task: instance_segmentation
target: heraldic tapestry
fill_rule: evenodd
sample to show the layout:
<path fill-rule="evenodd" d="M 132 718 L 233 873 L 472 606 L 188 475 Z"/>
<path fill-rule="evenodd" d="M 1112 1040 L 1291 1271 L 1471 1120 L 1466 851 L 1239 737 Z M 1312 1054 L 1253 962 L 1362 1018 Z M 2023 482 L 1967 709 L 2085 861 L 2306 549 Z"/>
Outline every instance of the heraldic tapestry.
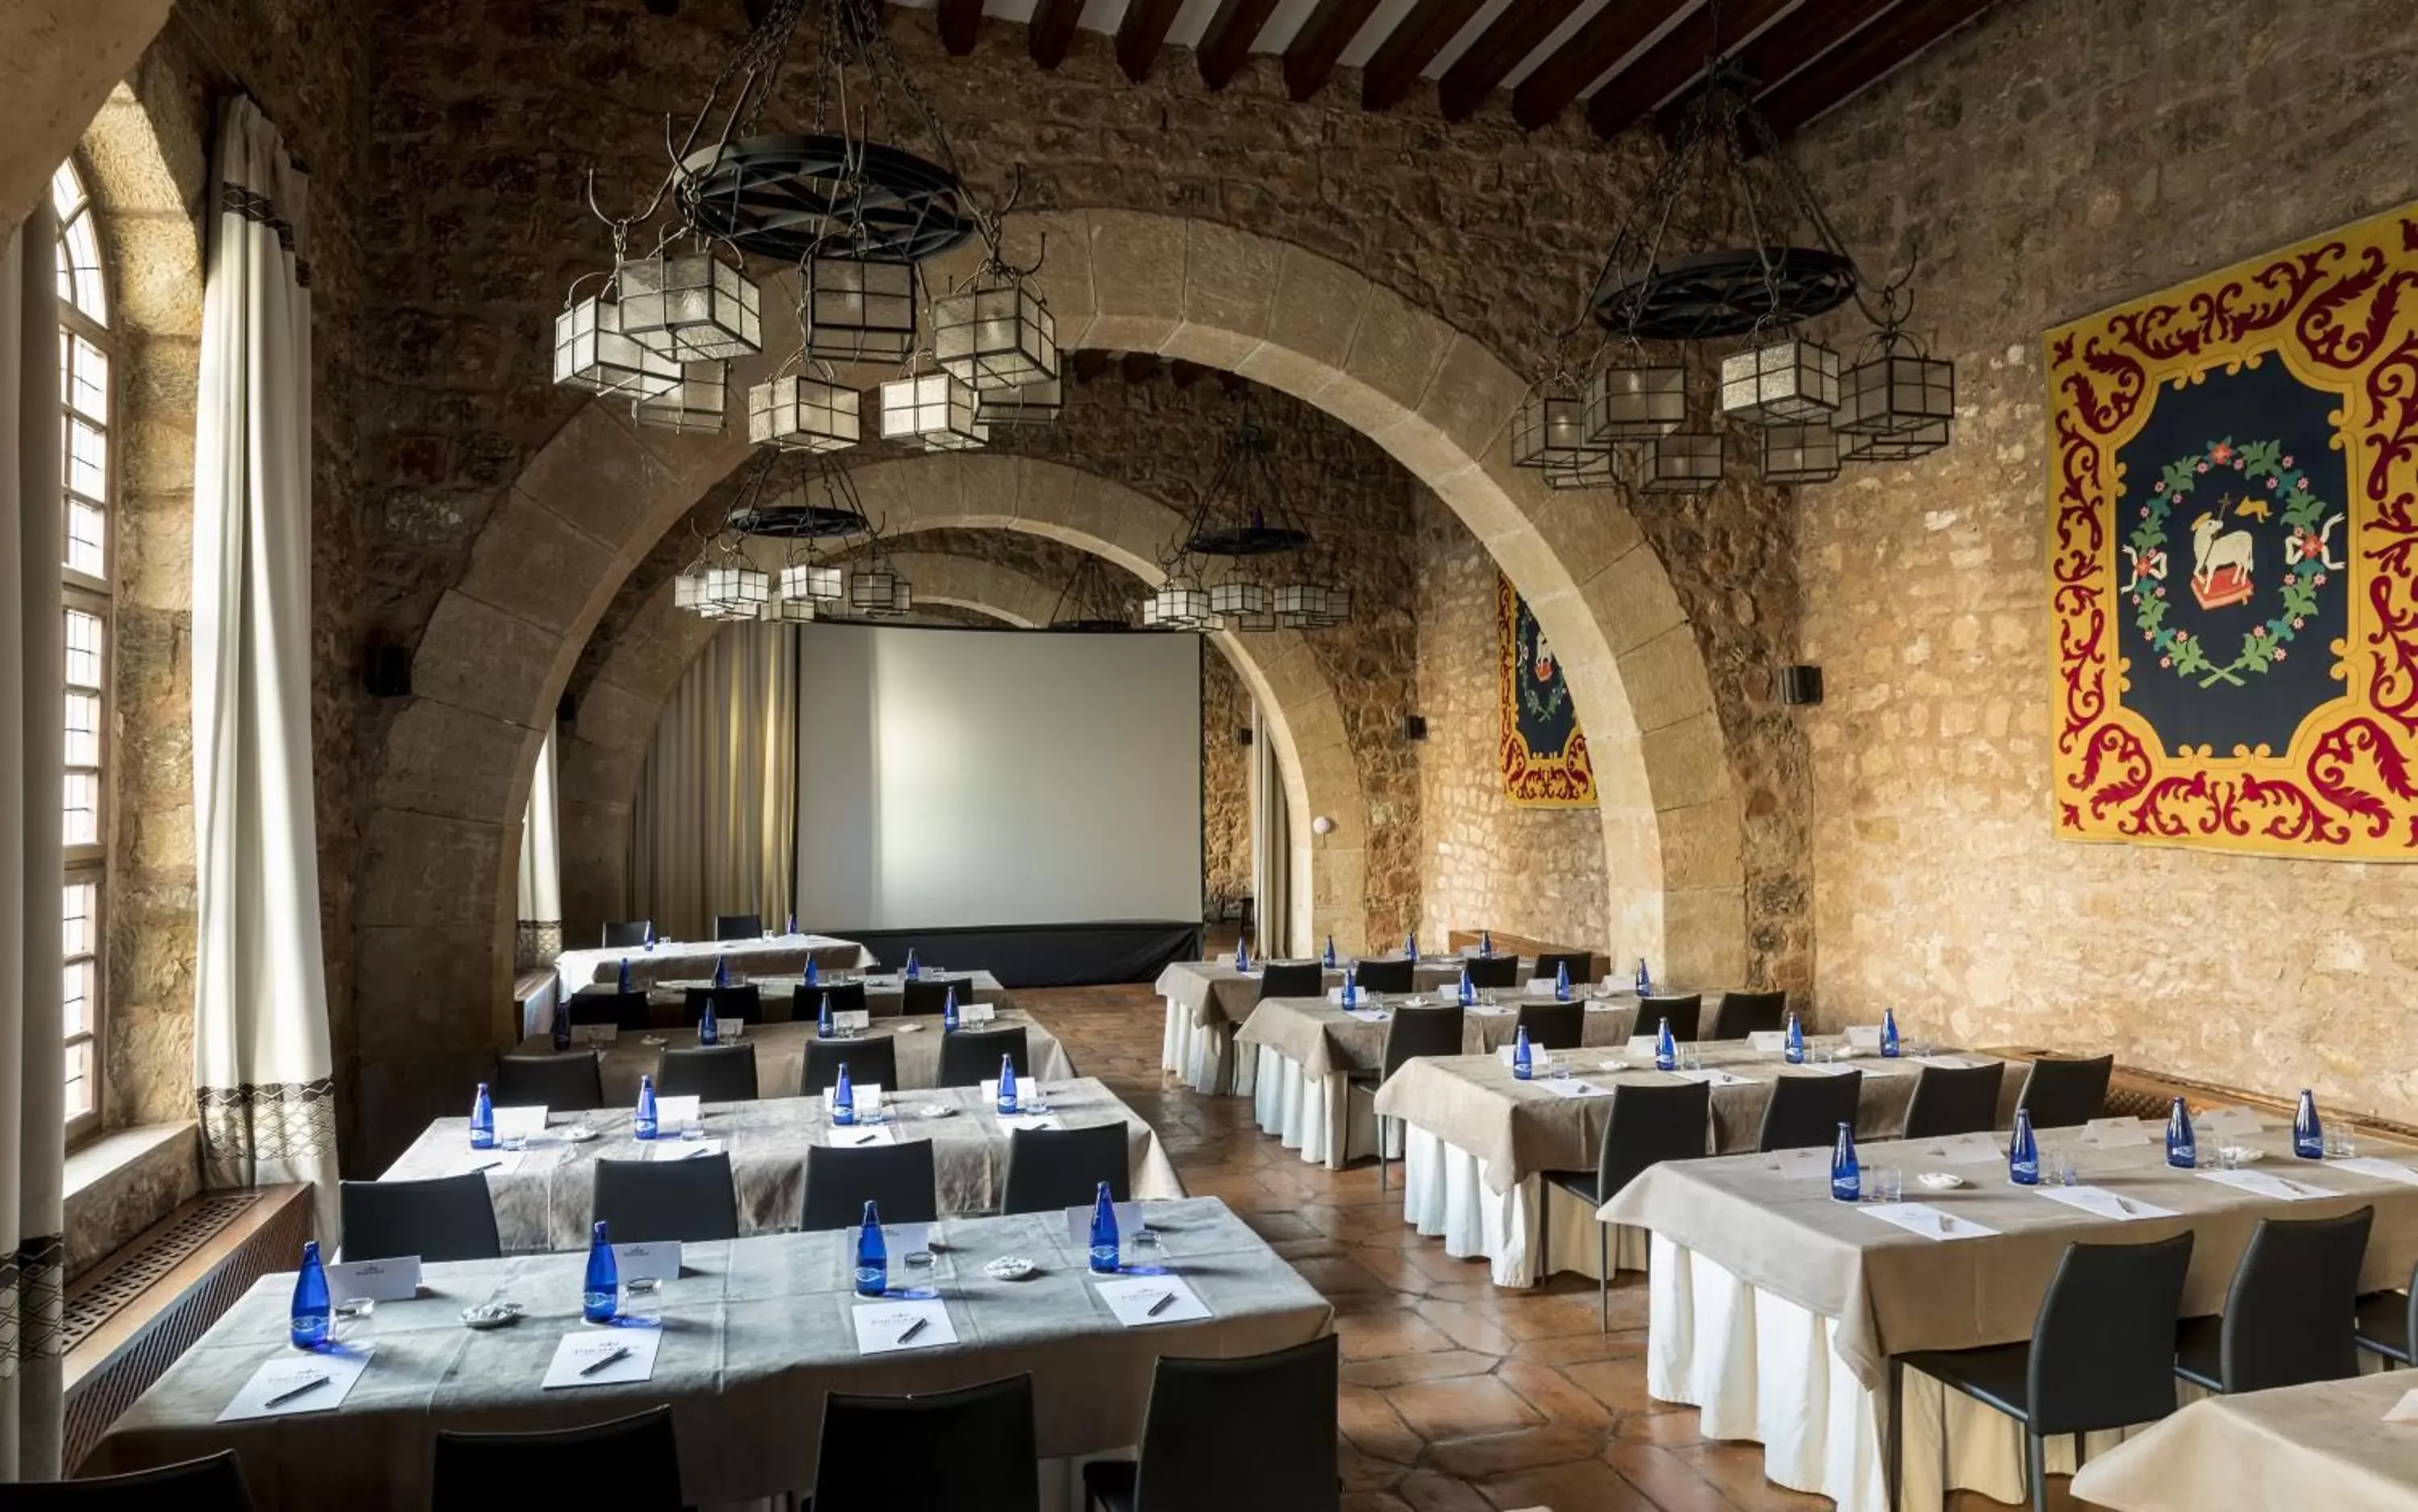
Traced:
<path fill-rule="evenodd" d="M 2046 341 L 2051 451 L 2049 550 L 2055 656 L 2053 756 L 2056 832 L 2065 838 L 2168 845 L 2317 859 L 2418 861 L 2418 206 L 2266 255 L 2049 332 Z"/>
<path fill-rule="evenodd" d="M 1500 763 L 1506 794 L 1514 806 L 1560 808 L 1595 806 L 1597 798 L 1585 737 L 1578 724 L 1563 674 L 1533 615 L 1508 580 L 1497 574 L 1501 704 Z"/>

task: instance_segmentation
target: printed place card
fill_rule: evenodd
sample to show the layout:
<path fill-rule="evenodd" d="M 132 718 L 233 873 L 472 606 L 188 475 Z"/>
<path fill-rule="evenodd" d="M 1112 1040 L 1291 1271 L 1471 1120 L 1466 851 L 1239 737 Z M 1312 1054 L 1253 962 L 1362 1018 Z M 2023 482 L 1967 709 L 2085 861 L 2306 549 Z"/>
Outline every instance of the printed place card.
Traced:
<path fill-rule="evenodd" d="M 852 1320 L 860 1356 L 949 1345 L 957 1342 L 957 1336 L 947 1311 L 945 1300 L 937 1299 L 865 1302 L 852 1306 Z"/>
<path fill-rule="evenodd" d="M 879 1082 L 858 1083 L 851 1082 L 851 1097 L 855 1113 L 860 1118 L 879 1112 L 882 1105 L 883 1089 Z M 824 1112 L 827 1118 L 832 1114 L 835 1087 L 823 1089 L 821 1095 Z"/>
<path fill-rule="evenodd" d="M 2381 1420 L 2387 1423 L 2408 1423 L 2418 1422 L 2418 1389 L 2404 1392 L 2395 1404 L 2385 1413 Z"/>
<path fill-rule="evenodd" d="M 863 1033 L 870 1028 L 870 1010 L 837 1010 L 832 1015 L 834 1029 L 846 1033 Z"/>
<path fill-rule="evenodd" d="M 1528 980 L 1524 986 L 1525 995 L 1531 998 L 1553 999 L 1555 995 L 1557 984 L 1553 978 L 1536 977 Z"/>
<path fill-rule="evenodd" d="M 1845 1042 L 1852 1047 L 1862 1049 L 1876 1050 L 1880 1047 L 1882 1029 L 1879 1025 L 1847 1026 L 1844 1031 Z"/>
<path fill-rule="evenodd" d="M 688 1124 L 699 1122 L 701 1118 L 701 1098 L 697 1095 L 659 1096 L 657 1100 L 658 1127 L 662 1130 L 676 1130 Z"/>
<path fill-rule="evenodd" d="M 1653 1034 L 1631 1034 L 1626 1044 L 1626 1054 L 1631 1057 L 1650 1060 L 1657 1054 L 1657 1036 Z"/>
<path fill-rule="evenodd" d="M 421 1261 L 419 1256 L 329 1263 L 326 1267 L 331 1301 L 340 1304 L 361 1297 L 379 1302 L 395 1302 L 415 1299 L 421 1280 Z"/>
<path fill-rule="evenodd" d="M 1968 1133 L 1947 1138 L 1925 1147 L 1921 1153 L 1951 1165 L 1994 1163 L 2004 1157 L 2004 1153 L 1989 1134 Z"/>
<path fill-rule="evenodd" d="M 647 1382 L 651 1376 L 662 1336 L 659 1329 L 632 1327 L 585 1330 L 564 1335 L 540 1385 L 545 1390 Z"/>
<path fill-rule="evenodd" d="M 970 1024 L 990 1023 L 996 1019 L 998 1008 L 996 1003 L 972 1002 L 959 1004 L 959 1019 L 961 1023 Z"/>
<path fill-rule="evenodd" d="M 1786 1047 L 1786 1034 L 1784 1031 L 1752 1031 L 1746 1036 L 1750 1049 L 1760 1052 L 1783 1052 Z"/>
<path fill-rule="evenodd" d="M 2195 1123 L 2201 1133 L 2212 1135 L 2246 1135 L 2257 1133 L 2265 1126 L 2257 1111 L 2239 1106 L 2206 1110 L 2195 1118 Z"/>
<path fill-rule="evenodd" d="M 667 1282 L 678 1279 L 681 1268 L 681 1246 L 679 1241 L 664 1241 L 612 1245 L 620 1280 L 625 1283 L 635 1279 L 651 1279 Z"/>
<path fill-rule="evenodd" d="M 1158 1275 L 1103 1278 L 1094 1282 L 1095 1289 L 1123 1326 L 1140 1327 L 1209 1319 L 1213 1313 L 1185 1280 L 1174 1275 Z"/>
<path fill-rule="evenodd" d="M 375 1345 L 345 1345 L 320 1351 L 285 1350 L 262 1364 L 215 1419 L 222 1423 L 328 1411 L 340 1407 L 369 1365 L 375 1352 Z"/>
<path fill-rule="evenodd" d="M 494 1111 L 494 1131 L 498 1140 L 518 1139 L 526 1140 L 542 1137 L 545 1130 L 548 1108 L 542 1105 L 536 1106 L 495 1107 Z"/>
<path fill-rule="evenodd" d="M 2097 1119 L 2089 1121 L 2087 1126 L 2087 1136 L 2095 1147 L 2102 1149 L 2115 1149 L 2148 1145 L 2150 1141 L 2150 1128 L 2137 1119 Z"/>

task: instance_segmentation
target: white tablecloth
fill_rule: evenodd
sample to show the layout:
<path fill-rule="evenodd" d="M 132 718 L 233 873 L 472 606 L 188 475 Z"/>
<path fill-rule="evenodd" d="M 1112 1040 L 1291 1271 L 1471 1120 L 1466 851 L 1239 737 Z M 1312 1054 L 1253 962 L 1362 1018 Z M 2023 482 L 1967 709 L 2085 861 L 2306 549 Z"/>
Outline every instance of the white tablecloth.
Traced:
<path fill-rule="evenodd" d="M 1255 1121 L 1261 1131 L 1277 1135 L 1286 1148 L 1298 1150 L 1306 1161 L 1340 1171 L 1355 1153 L 1366 1153 L 1376 1149 L 1374 1114 L 1370 1103 L 1350 1098 L 1347 1074 L 1310 1077 L 1302 1065 L 1268 1046 L 1258 1046 L 1252 1092 Z M 1388 1157 L 1400 1153 L 1400 1124 L 1391 1126 Z"/>
<path fill-rule="evenodd" d="M 1599 1269 L 1598 1221 L 1592 1209 L 1572 1199 L 1553 1199 L 1538 1177 L 1531 1176 L 1498 1193 L 1492 1188 L 1484 1159 L 1415 1125 L 1406 1125 L 1402 1136 L 1404 1217 L 1422 1236 L 1442 1238 L 1447 1254 L 1457 1259 L 1488 1258 L 1495 1286 L 1525 1288 L 1536 1283 L 1540 1214 L 1552 1225 L 1546 1257 L 1557 1271 L 1573 1271 L 1593 1277 Z M 1615 1225 L 1612 1249 L 1615 1270 L 1644 1270 L 1648 1263 L 1646 1231 L 1626 1225 Z"/>
<path fill-rule="evenodd" d="M 773 955 L 796 955 L 811 950 L 827 965 L 839 964 L 859 970 L 880 964 L 871 952 L 856 941 L 813 934 L 792 934 L 726 941 L 657 941 L 651 948 L 618 947 L 565 951 L 555 962 L 557 981 L 522 1002 L 523 1038 L 550 1032 L 555 1005 L 561 998 L 602 981 L 609 981 L 623 958 L 649 965 L 650 977 L 670 975 L 673 965 L 690 968 L 677 974 L 711 977 L 716 961 L 727 958 L 738 969 L 747 971 L 749 959 Z M 835 963 L 827 956 L 834 951 L 845 958 Z"/>
<path fill-rule="evenodd" d="M 1232 1023 L 1200 1024 L 1195 1013 L 1175 997 L 1167 998 L 1161 1067 L 1178 1076 L 1189 1089 L 1205 1095 L 1251 1095 L 1256 1084 L 1256 1056 L 1236 1053 Z"/>

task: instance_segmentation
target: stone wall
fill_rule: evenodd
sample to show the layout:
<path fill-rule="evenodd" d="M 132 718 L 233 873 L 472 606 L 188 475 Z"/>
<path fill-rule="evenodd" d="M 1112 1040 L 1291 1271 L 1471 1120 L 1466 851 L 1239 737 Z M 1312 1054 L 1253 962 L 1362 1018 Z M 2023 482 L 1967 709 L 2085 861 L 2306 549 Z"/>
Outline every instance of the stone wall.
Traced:
<path fill-rule="evenodd" d="M 1921 246 L 1919 323 L 1959 365 L 1960 435 L 1944 454 L 1807 494 L 1798 535 L 1806 584 L 1805 653 L 1828 668 L 1829 702 L 1812 714 L 1820 985 L 1827 1012 L 1865 1016 L 1890 1002 L 1918 1030 L 1961 1040 L 2114 1051 L 2128 1062 L 2272 1092 L 2313 1086 L 2323 1100 L 2405 1120 L 2418 1114 L 2405 998 L 2418 957 L 2418 868 L 2287 862 L 2052 840 L 2044 394 L 2039 341 L 2052 325 L 2418 196 L 2418 126 L 2400 87 L 2418 65 L 2418 35 L 2401 0 L 2349 0 L 2320 8 L 2225 0 L 2192 6 L 2028 0 L 2004 7 L 1814 130 L 1805 160 L 1851 244 Z"/>
<path fill-rule="evenodd" d="M 1438 942 L 1451 930 L 1486 928 L 1589 950 L 1608 945 L 1603 832 L 1594 809 L 1515 808 L 1505 794 L 1500 769 L 1498 566 L 1447 507 L 1423 493 L 1418 509 L 1417 710 L 1429 722 L 1417 759 L 1423 841 L 1420 864 L 1421 932 Z"/>
<path fill-rule="evenodd" d="M 1201 818 L 1204 899 L 1247 899 L 1254 893 L 1249 771 L 1254 748 L 1242 743 L 1237 733 L 1251 729 L 1252 703 L 1249 694 L 1227 659 L 1204 639 L 1201 649 Z"/>

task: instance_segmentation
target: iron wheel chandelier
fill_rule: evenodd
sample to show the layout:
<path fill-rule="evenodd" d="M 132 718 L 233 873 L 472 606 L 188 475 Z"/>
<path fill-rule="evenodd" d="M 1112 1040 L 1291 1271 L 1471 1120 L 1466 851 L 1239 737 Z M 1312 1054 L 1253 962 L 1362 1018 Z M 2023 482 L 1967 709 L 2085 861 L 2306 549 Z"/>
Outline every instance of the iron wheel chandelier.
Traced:
<path fill-rule="evenodd" d="M 1104 559 L 1085 553 L 1075 567 L 1053 607 L 1047 628 L 1057 632 L 1096 634 L 1130 632 L 1137 628 L 1137 610 L 1132 600 Z"/>
<path fill-rule="evenodd" d="M 1349 621 L 1352 595 L 1337 585 L 1332 552 L 1324 551 L 1288 502 L 1277 479 L 1267 435 L 1254 419 L 1247 388 L 1237 394 L 1238 420 L 1217 473 L 1201 491 L 1183 532 L 1161 558 L 1167 581 L 1143 605 L 1143 624 L 1150 628 L 1245 631 L 1328 628 Z M 1264 573 L 1254 564 L 1282 557 L 1281 570 Z"/>
<path fill-rule="evenodd" d="M 799 623 L 848 616 L 882 617 L 907 612 L 912 605 L 911 585 L 893 565 L 878 527 L 868 519 L 846 467 L 818 457 L 806 468 L 776 450 L 757 452 L 745 466 L 736 499 L 713 534 L 699 533 L 696 549 L 675 581 L 675 606 L 708 619 Z M 851 570 L 841 565 L 838 557 L 863 544 L 866 563 Z"/>

